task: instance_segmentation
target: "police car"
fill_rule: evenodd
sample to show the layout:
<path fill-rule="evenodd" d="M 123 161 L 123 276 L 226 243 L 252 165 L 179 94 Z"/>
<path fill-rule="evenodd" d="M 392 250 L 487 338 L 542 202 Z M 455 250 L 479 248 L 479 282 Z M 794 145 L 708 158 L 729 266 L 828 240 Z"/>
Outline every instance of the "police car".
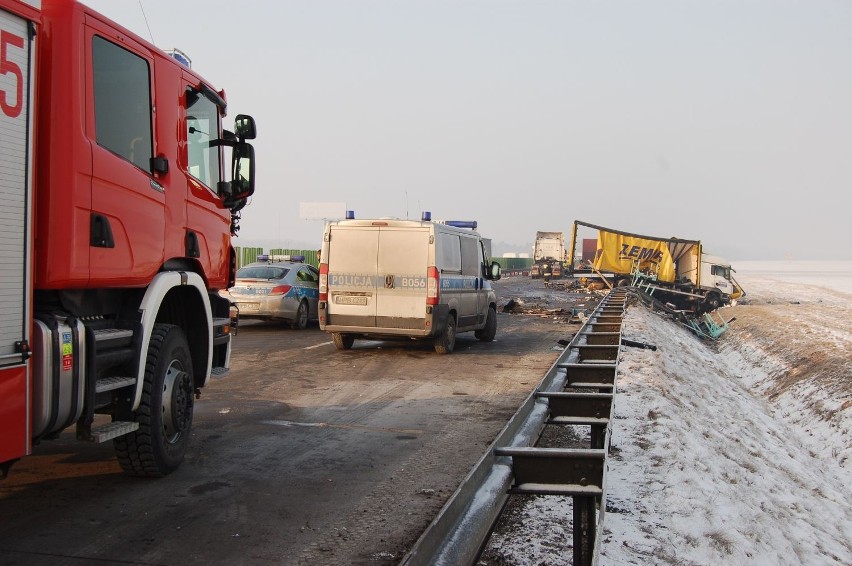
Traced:
<path fill-rule="evenodd" d="M 237 271 L 235 285 L 227 291 L 222 291 L 220 295 L 231 301 L 238 308 L 240 319 L 279 320 L 288 322 L 296 329 L 305 329 L 311 321 L 317 321 L 317 313 L 319 272 L 315 267 L 304 262 L 304 256 L 278 256 L 260 255 L 255 262 L 242 267 Z"/>

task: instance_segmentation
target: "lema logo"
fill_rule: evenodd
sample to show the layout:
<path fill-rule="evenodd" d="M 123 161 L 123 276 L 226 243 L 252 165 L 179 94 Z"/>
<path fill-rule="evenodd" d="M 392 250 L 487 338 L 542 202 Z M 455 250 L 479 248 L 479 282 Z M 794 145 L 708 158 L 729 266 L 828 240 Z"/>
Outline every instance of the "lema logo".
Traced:
<path fill-rule="evenodd" d="M 663 260 L 663 254 L 661 250 L 626 244 L 622 244 L 622 248 L 619 254 L 619 259 L 636 259 L 649 262 L 658 263 Z"/>

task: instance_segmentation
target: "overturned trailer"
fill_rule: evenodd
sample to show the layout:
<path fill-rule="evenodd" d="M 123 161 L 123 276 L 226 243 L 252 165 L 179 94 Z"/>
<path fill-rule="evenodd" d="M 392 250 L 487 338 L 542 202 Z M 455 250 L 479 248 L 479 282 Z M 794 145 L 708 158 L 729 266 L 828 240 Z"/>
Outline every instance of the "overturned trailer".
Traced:
<path fill-rule="evenodd" d="M 571 238 L 569 274 L 573 276 L 597 275 L 612 285 L 632 285 L 679 309 L 695 311 L 710 311 L 727 304 L 744 294 L 742 289 L 732 277 L 733 270 L 729 262 L 722 258 L 705 254 L 700 241 L 675 238 L 663 238 L 630 233 L 580 221 L 574 221 Z M 594 260 L 578 265 L 574 260 L 579 226 L 597 231 L 597 245 Z"/>

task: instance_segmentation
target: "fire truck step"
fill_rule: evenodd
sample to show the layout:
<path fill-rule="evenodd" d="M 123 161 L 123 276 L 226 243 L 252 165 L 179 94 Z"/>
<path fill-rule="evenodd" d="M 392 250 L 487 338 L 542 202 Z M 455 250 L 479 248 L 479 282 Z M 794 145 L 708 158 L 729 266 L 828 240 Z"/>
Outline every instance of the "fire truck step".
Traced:
<path fill-rule="evenodd" d="M 230 369 L 223 367 L 213 367 L 211 370 L 211 378 L 219 378 L 223 377 L 229 373 Z"/>
<path fill-rule="evenodd" d="M 94 330 L 95 342 L 101 347 L 105 346 L 110 347 L 129 344 L 130 340 L 133 336 L 133 331 L 128 329 L 105 328 L 107 329 L 102 329 Z"/>
<path fill-rule="evenodd" d="M 98 379 L 96 386 L 96 393 L 100 393 L 125 387 L 134 385 L 136 383 L 136 379 L 132 377 L 110 377 L 106 378 Z"/>
<path fill-rule="evenodd" d="M 105 442 L 134 431 L 139 428 L 139 422 L 129 422 L 115 421 L 93 428 L 91 432 L 91 441 L 99 443 Z"/>

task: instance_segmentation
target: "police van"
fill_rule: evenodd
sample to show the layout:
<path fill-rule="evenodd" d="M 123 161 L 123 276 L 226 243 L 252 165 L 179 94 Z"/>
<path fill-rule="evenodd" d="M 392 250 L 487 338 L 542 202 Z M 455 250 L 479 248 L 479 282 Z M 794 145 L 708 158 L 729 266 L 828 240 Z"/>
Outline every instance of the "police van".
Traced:
<path fill-rule="evenodd" d="M 346 220 L 330 222 L 325 227 L 321 252 L 319 295 L 319 323 L 322 330 L 331 333 L 335 346 L 342 350 L 351 348 L 356 338 L 407 338 L 432 340 L 436 351 L 442 355 L 453 351 L 457 332 L 474 331 L 479 341 L 492 341 L 496 334 L 496 297 L 490 282 L 500 278 L 500 264 L 490 261 L 490 241 L 476 233 L 476 222 L 433 222 L 429 213 L 424 213 L 422 220 L 354 219 L 349 212 Z"/>

